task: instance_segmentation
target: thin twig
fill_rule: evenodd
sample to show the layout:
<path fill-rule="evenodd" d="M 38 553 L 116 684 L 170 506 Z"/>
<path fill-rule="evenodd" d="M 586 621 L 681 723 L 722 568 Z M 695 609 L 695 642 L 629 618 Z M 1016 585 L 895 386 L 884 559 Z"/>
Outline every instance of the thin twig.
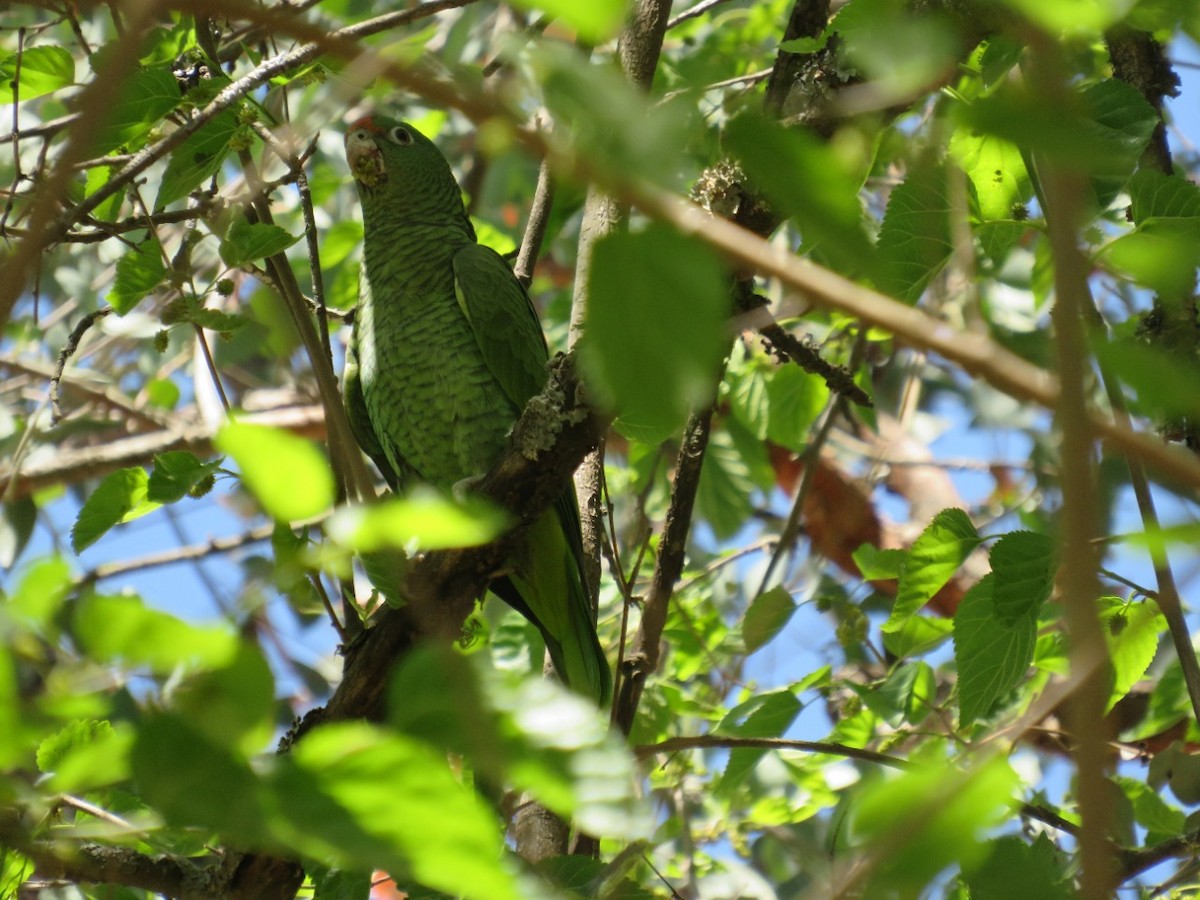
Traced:
<path fill-rule="evenodd" d="M 624 734 L 630 733 L 647 676 L 657 670 L 660 654 L 660 643 L 674 589 L 683 569 L 688 535 L 705 454 L 708 445 L 714 409 L 710 407 L 689 416 L 677 458 L 670 502 L 664 524 L 650 590 L 644 604 L 640 625 L 632 645 L 629 659 L 619 674 L 619 691 L 615 690 L 614 720 Z"/>
<path fill-rule="evenodd" d="M 88 314 L 76 324 L 59 354 L 54 372 L 50 382 L 51 424 L 57 424 L 63 417 L 60 403 L 59 390 L 65 368 L 67 364 L 77 351 L 82 338 L 93 325 L 113 312 L 111 307 L 105 306 Z"/>
<path fill-rule="evenodd" d="M 834 422 L 844 400 L 842 395 L 833 393 L 828 402 L 813 436 L 801 457 L 802 474 L 790 512 L 775 549 L 764 572 L 755 596 L 763 594 L 767 589 L 782 558 L 789 552 L 800 534 L 804 507 L 812 488 L 820 452 L 831 434 Z M 854 356 L 859 356 L 866 346 L 865 336 L 860 333 Z"/>
<path fill-rule="evenodd" d="M 730 1 L 728 0 L 702 0 L 680 13 L 668 21 L 667 26 L 668 30 L 673 28 L 684 22 L 702 15 L 712 9 Z"/>
<path fill-rule="evenodd" d="M 83 574 L 78 581 L 82 584 L 90 584 L 102 580 L 169 565 L 200 560 L 213 555 L 226 553 L 256 543 L 270 539 L 274 531 L 274 523 L 254 528 L 241 535 L 211 539 L 207 542 L 179 547 L 133 559 L 101 564 Z"/>
<path fill-rule="evenodd" d="M 548 226 L 554 198 L 554 187 L 551 170 L 548 161 L 543 159 L 540 165 L 534 196 L 517 260 L 514 269 L 515 276 L 526 288 L 530 286 L 538 257 L 539 258 Z"/>

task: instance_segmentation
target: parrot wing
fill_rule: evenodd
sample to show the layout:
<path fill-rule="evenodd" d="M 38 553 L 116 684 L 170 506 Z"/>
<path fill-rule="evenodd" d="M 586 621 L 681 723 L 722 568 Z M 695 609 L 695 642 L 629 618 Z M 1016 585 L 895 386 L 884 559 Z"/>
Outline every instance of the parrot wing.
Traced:
<path fill-rule="evenodd" d="M 401 474 L 390 463 L 374 429 L 363 396 L 360 377 L 356 342 L 353 335 L 347 347 L 342 384 L 343 399 L 352 432 L 360 447 L 373 461 L 393 491 L 399 491 L 401 486 Z"/>
<path fill-rule="evenodd" d="M 491 588 L 540 627 L 558 671 L 572 687 L 606 703 L 611 691 L 611 672 L 598 640 L 584 579 L 584 562 L 578 507 L 573 488 L 564 490 L 552 509 L 529 530 L 529 551 L 515 574 L 495 582 Z M 470 325 L 488 369 L 517 409 L 523 410 L 529 399 L 545 387 L 548 353 L 538 317 L 527 294 L 503 258 L 485 245 L 469 244 L 455 254 L 453 264 L 457 302 Z"/>

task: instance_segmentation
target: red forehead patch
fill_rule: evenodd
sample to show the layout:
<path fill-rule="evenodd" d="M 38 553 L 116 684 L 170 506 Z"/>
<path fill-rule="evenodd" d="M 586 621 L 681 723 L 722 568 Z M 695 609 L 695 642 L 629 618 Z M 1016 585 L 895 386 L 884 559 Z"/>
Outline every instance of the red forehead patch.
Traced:
<path fill-rule="evenodd" d="M 362 128 L 375 133 L 383 131 L 374 121 L 372 116 L 365 116 L 350 124 L 350 130 Z"/>

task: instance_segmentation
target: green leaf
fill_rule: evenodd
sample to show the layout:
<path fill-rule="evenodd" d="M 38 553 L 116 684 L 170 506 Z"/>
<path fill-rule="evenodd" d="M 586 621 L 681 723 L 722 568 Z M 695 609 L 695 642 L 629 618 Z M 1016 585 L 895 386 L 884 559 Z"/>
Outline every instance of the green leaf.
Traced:
<path fill-rule="evenodd" d="M 24 703 L 18 692 L 18 679 L 14 660 L 9 649 L 9 641 L 0 642 L 0 733 L 9 737 L 0 743 L 0 765 L 6 773 L 14 767 L 27 769 L 29 764 L 28 751 L 36 742 L 30 740 L 22 714 Z M 7 803 L 10 797 L 11 788 L 5 786 L 5 780 L 0 780 L 0 795 Z"/>
<path fill-rule="evenodd" d="M 571 0 L 516 0 L 515 5 L 522 8 L 546 13 L 562 24 L 578 32 L 579 37 L 592 44 L 600 43 L 615 36 L 624 21 L 628 0 L 590 0 L 584 4 Z"/>
<path fill-rule="evenodd" d="M 105 122 L 92 139 L 89 152 L 93 156 L 101 156 L 123 146 L 131 150 L 139 149 L 145 142 L 140 139 L 181 103 L 182 94 L 169 64 L 137 70 L 123 82 L 107 107 Z"/>
<path fill-rule="evenodd" d="M 521 895 L 503 853 L 502 831 L 495 816 L 472 791 L 456 781 L 443 755 L 414 739 L 363 723 L 342 723 L 314 728 L 277 765 L 269 780 L 280 815 L 273 828 L 289 846 L 304 854 L 348 867 L 383 868 L 398 874 L 408 871 L 421 883 L 454 896 L 484 900 L 517 900 Z"/>
<path fill-rule="evenodd" d="M 274 725 L 274 680 L 267 662 L 255 645 L 240 641 L 231 660 L 224 664 L 206 667 L 185 679 L 171 694 L 171 708 L 188 720 L 190 725 L 203 733 L 216 744 L 249 754 L 261 750 L 270 739 Z"/>
<path fill-rule="evenodd" d="M 152 715 L 141 723 L 131 758 L 132 769 L 143 797 L 163 814 L 167 821 L 180 826 L 200 826 L 219 831 L 250 847 L 263 846 L 266 833 L 266 820 L 257 779 L 246 761 L 210 739 L 182 717 L 167 713 Z"/>
<path fill-rule="evenodd" d="M 823 379 L 805 372 L 796 365 L 781 366 L 760 356 L 746 356 L 740 349 L 734 354 L 726 373 L 730 404 L 737 419 L 748 428 L 759 441 L 768 440 L 785 448 L 800 452 L 805 447 L 812 424 L 828 401 L 829 391 Z"/>
<path fill-rule="evenodd" d="M 903 570 L 907 555 L 902 549 L 881 549 L 869 544 L 862 544 L 853 552 L 852 557 L 859 569 L 861 577 L 868 581 L 883 581 L 898 579 Z"/>
<path fill-rule="evenodd" d="M 796 605 L 790 593 L 781 586 L 776 586 L 755 598 L 747 609 L 742 624 L 742 632 L 747 654 L 752 653 L 770 642 L 783 628 L 796 610 Z"/>
<path fill-rule="evenodd" d="M 12 501 L 0 503 L 0 568 L 12 570 L 32 536 L 38 515 L 38 505 L 31 496 Z"/>
<path fill-rule="evenodd" d="M 844 152 L 800 130 L 786 129 L 761 116 L 743 115 L 728 124 L 724 141 L 740 162 L 752 184 L 769 197 L 782 213 L 795 220 L 808 247 L 817 249 L 841 271 L 861 275 L 869 272 L 874 252 L 864 227 L 864 212 L 858 196 L 866 172 L 863 160 L 846 158 Z"/>
<path fill-rule="evenodd" d="M 231 313 L 203 305 L 189 295 L 185 318 L 205 329 L 213 331 L 225 336 L 231 335 L 248 325 L 250 320 L 245 316 L 239 313 Z"/>
<path fill-rule="evenodd" d="M 1065 858 L 1043 832 L 1030 844 L 1023 838 L 1012 836 L 999 838 L 988 843 L 990 853 L 985 863 L 963 874 L 969 887 L 971 900 L 1010 900 L 1015 897 L 1043 900 L 1069 900 L 1076 896 Z"/>
<path fill-rule="evenodd" d="M 1137 227 L 1133 234 L 1124 235 L 1104 246 L 1100 259 L 1136 282 L 1165 295 L 1190 294 L 1195 283 L 1195 270 L 1200 261 L 1200 189 L 1186 179 L 1142 168 L 1129 181 L 1130 212 Z"/>
<path fill-rule="evenodd" d="M 1033 196 L 1032 185 L 1019 149 L 1012 142 L 984 133 L 977 133 L 965 128 L 957 128 L 950 142 L 950 153 L 970 179 L 974 188 L 980 216 L 983 220 L 1010 219 L 1014 206 L 1028 202 Z"/>
<path fill-rule="evenodd" d="M 66 560 L 59 555 L 40 558 L 25 570 L 5 606 L 6 612 L 15 620 L 32 628 L 44 637 L 52 640 L 58 632 L 57 616 L 73 584 L 71 569 Z"/>
<path fill-rule="evenodd" d="M 1093 348 L 1099 360 L 1137 393 L 1135 408 L 1142 413 L 1156 418 L 1191 417 L 1200 414 L 1200 397 L 1194 389 L 1200 376 L 1200 362 L 1180 354 L 1168 352 L 1159 347 L 1136 341 L 1127 340 L 1098 344 Z"/>
<path fill-rule="evenodd" d="M 799 700 L 791 691 L 786 689 L 761 694 L 731 709 L 713 731 L 714 734 L 738 737 L 781 737 L 794 721 L 802 708 Z M 731 751 L 724 771 L 716 788 L 718 792 L 727 794 L 742 784 L 767 751 L 763 749 L 749 748 L 738 748 Z"/>
<path fill-rule="evenodd" d="M 1146 846 L 1152 846 L 1167 838 L 1178 836 L 1186 830 L 1186 818 L 1182 810 L 1167 803 L 1156 790 L 1146 783 L 1130 777 L 1117 775 L 1112 778 L 1131 801 L 1137 823 L 1147 830 Z"/>
<path fill-rule="evenodd" d="M 947 68 L 955 65 L 962 52 L 959 38 L 951 21 L 934 5 L 914 7 L 899 0 L 851 0 L 838 13 L 831 26 L 842 42 L 844 55 L 850 64 L 871 79 L 871 88 L 879 94 L 876 103 L 911 102 L 912 92 L 923 92 L 943 77 Z"/>
<path fill-rule="evenodd" d="M 160 185 L 154 209 L 160 211 L 171 203 L 185 196 L 218 171 L 230 148 L 230 143 L 237 129 L 236 112 L 227 110 L 214 117 L 189 136 L 172 153 Z"/>
<path fill-rule="evenodd" d="M 375 504 L 339 508 L 326 524 L 326 534 L 339 545 L 359 553 L 370 553 L 388 547 L 421 550 L 474 546 L 488 543 L 500 535 L 508 523 L 508 518 L 502 511 L 476 497 L 468 497 L 461 500 L 446 497 L 431 490 L 420 489 L 400 498 L 391 498 Z"/>
<path fill-rule="evenodd" d="M 864 704 L 882 720 L 895 727 L 905 722 L 917 726 L 933 709 L 937 701 L 937 681 L 932 669 L 926 662 L 905 662 L 893 669 L 882 683 L 849 686 L 862 698 Z"/>
<path fill-rule="evenodd" d="M 612 735 L 595 707 L 556 683 L 542 678 L 492 677 L 481 682 L 470 661 L 446 648 L 425 648 L 407 657 L 398 670 L 389 695 L 389 723 L 426 743 L 461 755 L 471 768 L 495 783 L 505 783 L 530 793 L 547 807 L 572 820 L 589 833 L 632 840 L 646 837 L 652 828 L 648 812 L 635 789 L 636 775 L 628 750 Z"/>
<path fill-rule="evenodd" d="M 555 121 L 570 124 L 547 135 L 561 152 L 574 156 L 580 147 L 588 147 L 588 164 L 614 177 L 654 182 L 675 190 L 681 188 L 684 171 L 677 163 L 680 149 L 688 140 L 694 105 L 681 98 L 676 100 L 653 98 L 629 82 L 616 65 L 597 64 L 562 41 L 533 41 L 522 52 L 542 93 L 542 100 Z M 481 129 L 480 137 L 497 149 L 505 148 L 510 139 L 497 119 L 487 128 Z M 559 0 L 581 8 L 590 5 Z"/>
<path fill-rule="evenodd" d="M 526 790 L 563 815 L 570 817 L 582 830 L 595 835 L 629 841 L 648 840 L 654 829 L 654 819 L 637 786 L 640 780 L 628 749 L 609 729 L 607 717 L 591 703 L 556 682 L 539 677 L 527 678 L 490 679 L 484 683 L 487 702 L 499 712 L 508 744 L 508 774 L 513 784 Z"/>
<path fill-rule="evenodd" d="M 1133 222 L 1139 226 L 1154 223 L 1174 226 L 1193 235 L 1200 227 L 1200 187 L 1183 177 L 1176 175 L 1168 175 L 1148 169 L 1141 169 L 1129 180 L 1129 190 L 1131 199 L 1130 212 Z"/>
<path fill-rule="evenodd" d="M 822 49 L 828 44 L 829 34 L 825 33 L 817 37 L 804 37 L 779 42 L 778 48 L 781 52 L 800 54 L 809 54 L 814 53 Z"/>
<path fill-rule="evenodd" d="M 877 246 L 880 260 L 879 285 L 882 290 L 908 303 L 915 302 L 932 279 L 941 271 L 953 251 L 950 229 L 951 205 L 949 194 L 947 168 L 940 166 L 920 166 L 910 172 L 906 180 L 892 191 L 881 227 Z"/>
<path fill-rule="evenodd" d="M 107 720 L 77 720 L 69 724 L 44 740 L 39 744 L 36 755 L 38 769 L 43 773 L 51 773 L 57 769 L 64 758 L 75 749 L 112 733 L 112 726 Z"/>
<path fill-rule="evenodd" d="M 138 302 L 162 283 L 167 275 L 160 244 L 153 238 L 147 238 L 135 247 L 126 251 L 117 263 L 115 280 L 106 300 L 119 315 L 129 312 Z"/>
<path fill-rule="evenodd" d="M 992 548 L 989 557 L 994 578 L 993 599 L 996 615 L 1006 623 L 1028 616 L 1037 617 L 1041 608 L 1052 592 L 1057 564 L 1057 555 L 1054 541 L 1048 536 L 1034 532 L 1018 531 L 1003 535 Z"/>
<path fill-rule="evenodd" d="M 952 620 L 916 615 L 907 618 L 899 630 L 882 632 L 883 645 L 887 651 L 898 658 L 903 659 L 923 655 L 935 649 L 951 636 L 953 629 Z"/>
<path fill-rule="evenodd" d="M 734 420 L 729 420 L 723 427 L 712 432 L 702 465 L 700 482 L 696 498 L 696 512 L 698 517 L 709 524 L 719 538 L 730 538 L 744 527 L 748 516 L 752 514 L 756 492 L 766 492 L 773 483 L 773 473 L 765 447 Z"/>
<path fill-rule="evenodd" d="M 152 405 L 169 411 L 175 408 L 181 396 L 180 390 L 177 384 L 169 379 L 154 378 L 148 381 L 145 386 L 148 398 Z"/>
<path fill-rule="evenodd" d="M 149 500 L 163 504 L 173 503 L 193 493 L 197 487 L 213 476 L 220 466 L 221 460 L 204 463 L 189 451 L 168 451 L 154 456 L 154 467 L 149 477 L 147 488 Z"/>
<path fill-rule="evenodd" d="M 1049 3 L 1038 0 L 1001 0 L 1004 4 L 1052 34 L 1064 33 L 1072 36 L 1093 35 L 1099 37 L 1103 31 L 1120 21 L 1134 5 L 1130 0 L 1055 0 Z"/>
<path fill-rule="evenodd" d="M 135 595 L 107 596 L 91 594 L 79 600 L 74 619 L 74 632 L 80 644 L 91 658 L 104 662 L 146 667 L 155 673 L 165 675 L 181 669 L 190 670 L 227 665 L 237 655 L 239 643 L 237 635 L 224 628 L 193 626 L 167 613 L 149 608 Z"/>
<path fill-rule="evenodd" d="M 1190 234 L 1173 227 L 1176 223 L 1164 223 L 1152 222 L 1139 231 L 1120 237 L 1104 246 L 1101 256 L 1103 262 L 1137 284 L 1167 296 L 1178 296 L 1190 292 L 1196 281 L 1196 268 L 1200 263 L 1199 228 Z M 1200 225 L 1199 219 L 1193 225 Z"/>
<path fill-rule="evenodd" d="M 980 543 L 981 539 L 967 514 L 960 509 L 948 508 L 939 513 L 916 540 L 908 552 L 903 570 L 900 576 L 896 600 L 891 614 L 882 627 L 884 632 L 898 631 L 906 619 L 917 613 L 948 581 L 967 557 Z"/>
<path fill-rule="evenodd" d="M 1036 152 L 1091 177 L 1093 214 L 1107 208 L 1132 173 L 1158 121 L 1157 114 L 1133 86 L 1115 79 L 1108 79 L 1092 85 L 1070 98 L 1072 103 L 1048 102 L 1045 97 L 1032 93 L 1024 86 L 1006 82 L 992 94 L 958 109 L 966 126 L 1010 140 L 1025 152 Z"/>
<path fill-rule="evenodd" d="M 15 849 L 4 848 L 0 853 L 0 896 L 7 897 L 18 897 L 21 889 L 35 873 L 37 868 L 33 860 L 19 853 Z"/>
<path fill-rule="evenodd" d="M 133 729 L 126 723 L 118 723 L 116 728 L 106 720 L 77 720 L 41 744 L 38 750 L 39 769 L 51 776 L 49 783 L 56 792 L 80 793 L 119 784 L 130 778 L 130 755 L 135 737 Z"/>
<path fill-rule="evenodd" d="M 877 857 L 878 866 L 872 873 L 873 896 L 885 896 L 884 886 L 896 896 L 918 896 L 930 880 L 950 864 L 957 863 L 967 871 L 988 852 L 980 837 L 1005 818 L 1020 787 L 1019 779 L 1002 757 L 993 757 L 964 772 L 946 764 L 908 770 L 897 776 L 877 776 L 865 784 L 853 808 L 851 827 L 859 845 L 888 847 L 887 855 Z"/>
<path fill-rule="evenodd" d="M 84 188 L 84 197 L 89 198 L 108 183 L 114 172 L 119 167 L 113 166 L 98 165 L 89 167 L 86 173 Z M 92 216 L 101 221 L 109 222 L 114 221 L 120 210 L 124 197 L 123 192 L 118 191 L 93 209 Z"/>
<path fill-rule="evenodd" d="M 13 81 L 18 81 L 19 100 L 23 102 L 73 84 L 75 79 L 75 64 L 72 55 L 63 47 L 52 45 L 25 47 L 21 54 L 13 53 L 0 60 L 0 102 L 10 104 L 14 102 L 15 96 Z"/>
<path fill-rule="evenodd" d="M 997 613 L 993 597 L 996 576 L 990 572 L 968 591 L 960 604 L 954 619 L 954 645 L 958 674 L 960 724 L 964 727 L 988 713 L 998 700 L 1019 683 L 1032 661 L 1036 639 L 1037 623 L 1036 614 L 1013 619 L 1003 619 Z"/>
<path fill-rule="evenodd" d="M 1157 652 L 1160 637 L 1167 628 L 1166 621 L 1155 602 L 1148 598 L 1136 604 L 1114 597 L 1102 597 L 1098 602 L 1113 670 L 1113 689 L 1106 708 L 1111 709 L 1146 674 Z"/>
<path fill-rule="evenodd" d="M 130 467 L 110 474 L 96 488 L 81 507 L 71 532 L 72 548 L 78 553 L 90 546 L 114 526 L 137 518 L 158 508 L 159 504 L 148 499 L 149 476 L 145 470 L 139 467 Z"/>
<path fill-rule="evenodd" d="M 725 328 L 730 307 L 725 269 L 702 243 L 655 224 L 639 234 L 617 232 L 597 243 L 590 268 L 590 298 L 585 331 L 579 342 L 580 363 L 590 388 L 603 405 L 620 413 L 622 425 L 648 444 L 660 441 L 680 429 L 689 409 L 710 403 L 714 392 L 719 364 L 730 342 Z"/>
<path fill-rule="evenodd" d="M 319 247 L 319 256 L 322 269 L 327 272 L 342 263 L 354 252 L 362 246 L 364 235 L 363 222 L 353 219 L 344 219 L 333 223 L 330 227 L 322 229 Z"/>
<path fill-rule="evenodd" d="M 237 216 L 220 244 L 219 252 L 222 260 L 230 267 L 236 267 L 248 262 L 270 256 L 283 251 L 299 240 L 299 236 L 294 236 L 281 227 L 271 224 L 249 223 L 244 216 Z"/>
<path fill-rule="evenodd" d="M 295 521 L 310 518 L 325 512 L 332 506 L 334 499 L 333 479 L 326 459 L 313 443 L 279 429 L 233 421 L 221 427 L 214 444 L 238 463 L 243 482 L 259 501 L 268 514 L 281 521 Z"/>

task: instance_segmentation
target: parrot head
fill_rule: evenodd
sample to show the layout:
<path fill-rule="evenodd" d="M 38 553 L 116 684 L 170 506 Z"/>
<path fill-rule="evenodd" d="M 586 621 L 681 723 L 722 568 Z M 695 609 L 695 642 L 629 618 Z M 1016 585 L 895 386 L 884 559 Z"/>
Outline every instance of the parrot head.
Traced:
<path fill-rule="evenodd" d="M 448 164 L 434 143 L 408 123 L 380 115 L 371 115 L 358 119 L 349 126 L 344 139 L 349 167 L 365 203 L 371 200 L 402 206 L 406 199 L 410 201 L 419 197 L 449 193 L 458 198 L 459 189 Z"/>

